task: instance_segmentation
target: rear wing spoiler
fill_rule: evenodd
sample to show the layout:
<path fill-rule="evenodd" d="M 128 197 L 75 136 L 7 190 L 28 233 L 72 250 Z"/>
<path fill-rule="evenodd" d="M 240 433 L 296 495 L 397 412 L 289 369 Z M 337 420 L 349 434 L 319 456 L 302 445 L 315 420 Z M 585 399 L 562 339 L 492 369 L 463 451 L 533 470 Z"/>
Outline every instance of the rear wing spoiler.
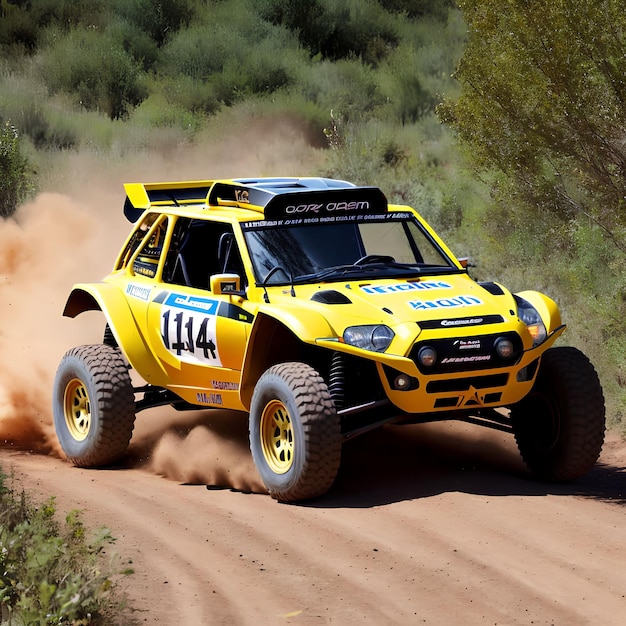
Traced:
<path fill-rule="evenodd" d="M 159 183 L 128 183 L 124 185 L 126 193 L 124 213 L 128 220 L 134 223 L 147 208 L 158 205 L 168 206 L 200 205 L 204 208 L 229 206 L 249 209 L 261 212 L 266 219 L 290 219 L 296 217 L 318 217 L 342 214 L 379 214 L 387 212 L 387 199 L 381 190 L 376 187 L 357 187 L 345 181 L 322 178 L 262 178 L 209 181 L 198 181 Z"/>
<path fill-rule="evenodd" d="M 177 206 L 185 204 L 204 204 L 214 181 L 189 181 L 187 182 L 145 183 L 128 183 L 124 184 L 126 195 L 124 206 L 124 214 L 130 222 L 136 222 L 144 211 L 148 208 L 155 205 L 173 205 Z"/>

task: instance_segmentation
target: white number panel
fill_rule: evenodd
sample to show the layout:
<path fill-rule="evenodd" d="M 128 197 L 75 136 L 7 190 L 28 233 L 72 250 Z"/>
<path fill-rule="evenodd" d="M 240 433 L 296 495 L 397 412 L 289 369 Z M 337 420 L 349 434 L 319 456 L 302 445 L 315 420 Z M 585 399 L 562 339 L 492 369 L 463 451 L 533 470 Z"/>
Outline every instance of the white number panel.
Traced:
<path fill-rule="evenodd" d="M 167 350 L 174 354 L 182 361 L 193 363 L 199 363 L 214 366 L 221 366 L 216 334 L 216 328 L 217 314 L 219 302 L 216 300 L 173 293 L 170 293 L 162 304 L 161 311 L 161 336 Z"/>

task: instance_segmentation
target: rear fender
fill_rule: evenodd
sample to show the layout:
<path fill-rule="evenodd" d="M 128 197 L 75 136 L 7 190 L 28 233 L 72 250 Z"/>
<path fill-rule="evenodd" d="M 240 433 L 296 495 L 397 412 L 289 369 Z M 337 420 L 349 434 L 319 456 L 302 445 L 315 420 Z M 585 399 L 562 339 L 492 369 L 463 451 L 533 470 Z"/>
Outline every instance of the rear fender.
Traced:
<path fill-rule="evenodd" d="M 75 285 L 67 301 L 63 312 L 64 316 L 73 318 L 86 311 L 98 310 L 102 312 L 111 331 L 118 345 L 132 367 L 148 382 L 158 385 L 158 380 L 165 376 L 165 372 L 160 364 L 154 357 L 151 349 L 145 338 L 139 331 L 135 319 L 123 293 L 118 287 L 105 283 L 81 284 Z"/>

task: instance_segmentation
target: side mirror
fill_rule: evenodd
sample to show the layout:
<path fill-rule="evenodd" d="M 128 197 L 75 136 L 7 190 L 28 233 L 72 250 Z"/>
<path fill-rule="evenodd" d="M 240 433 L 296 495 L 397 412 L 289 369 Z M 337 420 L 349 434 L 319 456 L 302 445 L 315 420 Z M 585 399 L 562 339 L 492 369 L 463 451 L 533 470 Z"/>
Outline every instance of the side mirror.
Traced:
<path fill-rule="evenodd" d="M 210 277 L 210 289 L 214 295 L 234 295 L 244 297 L 245 293 L 241 291 L 241 279 L 239 275 L 235 274 L 223 273 L 225 274 L 215 274 Z"/>
<path fill-rule="evenodd" d="M 469 257 L 458 257 L 458 260 L 463 268 L 467 269 L 471 267 L 475 267 L 477 266 L 473 263 L 472 263 Z"/>

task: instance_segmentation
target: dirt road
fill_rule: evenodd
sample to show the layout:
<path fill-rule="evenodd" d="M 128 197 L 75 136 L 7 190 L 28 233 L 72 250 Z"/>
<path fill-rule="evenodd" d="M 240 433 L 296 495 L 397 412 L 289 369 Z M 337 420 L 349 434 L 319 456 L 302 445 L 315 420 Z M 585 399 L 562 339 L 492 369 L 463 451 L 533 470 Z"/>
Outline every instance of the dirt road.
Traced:
<path fill-rule="evenodd" d="M 108 526 L 117 540 L 115 548 L 135 573 L 123 579 L 138 623 L 155 624 L 499 624 L 614 625 L 626 623 L 626 446 L 610 435 L 599 466 L 575 485 L 553 486 L 528 481 L 510 436 L 467 425 L 443 424 L 425 427 L 391 427 L 346 444 L 339 478 L 327 497 L 305 506 L 280 505 L 263 493 L 247 449 L 245 417 L 224 412 L 175 414 L 162 410 L 140 415 L 125 468 L 98 471 L 77 469 L 55 457 L 0 448 L 0 467 L 15 472 L 19 484 L 43 496 L 56 495 L 59 510 L 82 509 L 88 524 Z M 206 483 L 245 490 L 207 488 Z"/>

